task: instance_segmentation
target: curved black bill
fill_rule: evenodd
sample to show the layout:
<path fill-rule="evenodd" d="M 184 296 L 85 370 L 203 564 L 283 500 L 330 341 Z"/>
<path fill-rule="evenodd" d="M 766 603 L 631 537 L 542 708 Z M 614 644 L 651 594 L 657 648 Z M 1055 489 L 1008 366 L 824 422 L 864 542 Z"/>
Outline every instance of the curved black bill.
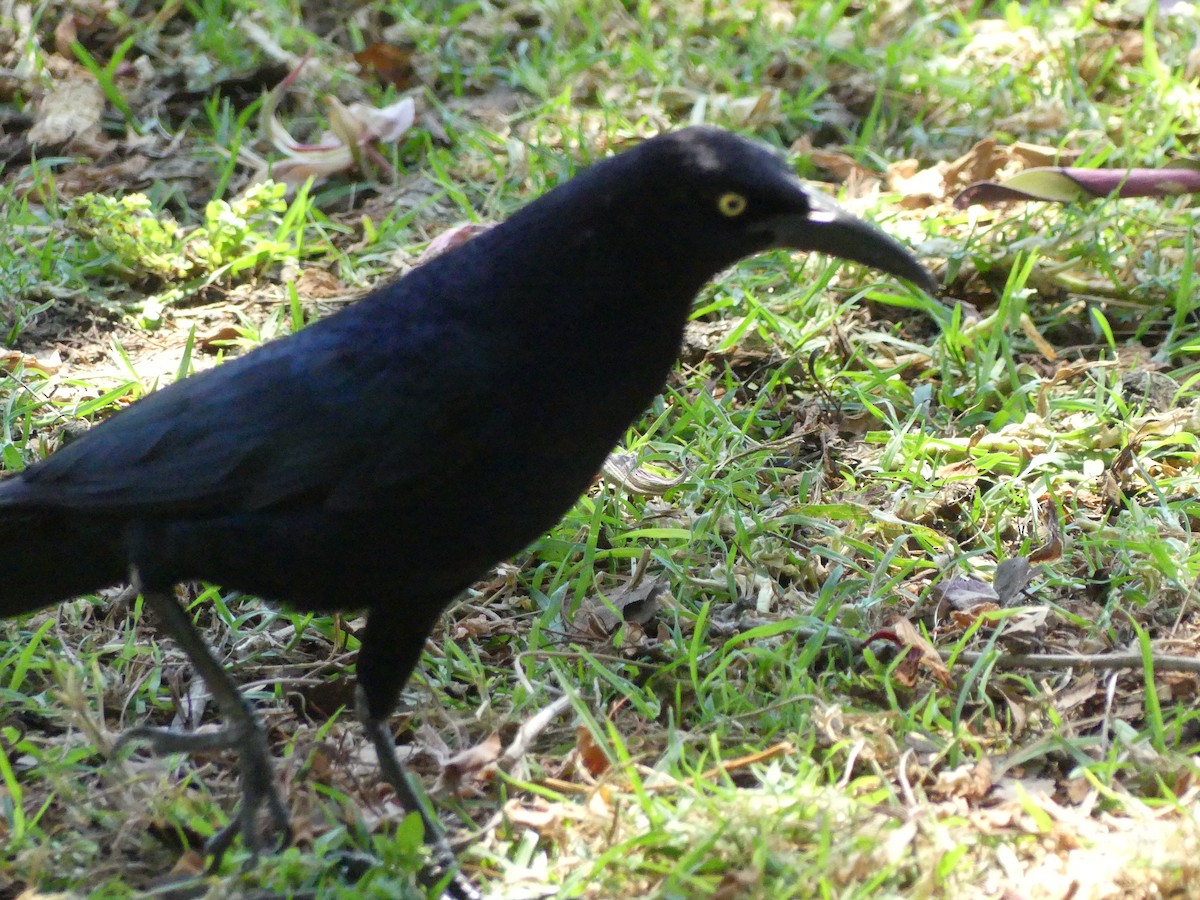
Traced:
<path fill-rule="evenodd" d="M 779 246 L 806 251 L 818 251 L 837 258 L 853 261 L 912 282 L 931 296 L 937 296 L 941 287 L 931 273 L 921 265 L 903 244 L 866 222 L 847 212 L 819 191 L 805 189 L 808 209 L 805 214 L 781 216 L 774 222 Z"/>

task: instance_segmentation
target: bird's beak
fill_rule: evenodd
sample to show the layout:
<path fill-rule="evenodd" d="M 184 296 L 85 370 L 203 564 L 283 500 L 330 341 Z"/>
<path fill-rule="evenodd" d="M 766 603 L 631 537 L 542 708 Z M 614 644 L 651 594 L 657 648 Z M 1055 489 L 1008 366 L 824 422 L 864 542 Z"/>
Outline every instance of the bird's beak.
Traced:
<path fill-rule="evenodd" d="M 940 286 L 930 272 L 916 260 L 904 245 L 868 223 L 848 213 L 819 191 L 803 188 L 808 212 L 801 214 L 781 215 L 773 223 L 778 246 L 805 251 L 818 251 L 837 258 L 853 261 L 910 281 L 932 296 L 937 296 Z"/>

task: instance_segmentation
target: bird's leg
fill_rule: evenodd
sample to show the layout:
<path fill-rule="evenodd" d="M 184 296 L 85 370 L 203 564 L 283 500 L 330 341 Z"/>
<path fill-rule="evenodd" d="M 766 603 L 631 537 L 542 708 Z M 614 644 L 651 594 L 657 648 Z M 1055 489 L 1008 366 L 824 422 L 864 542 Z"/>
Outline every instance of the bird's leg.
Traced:
<path fill-rule="evenodd" d="M 276 786 L 274 768 L 268 752 L 265 732 L 258 718 L 195 627 L 187 613 L 169 592 L 145 591 L 143 596 L 163 627 L 183 650 L 215 699 L 225 721 L 224 727 L 216 732 L 189 734 L 165 728 L 138 726 L 123 734 L 117 744 L 117 750 L 132 741 L 144 741 L 157 753 L 187 753 L 231 749 L 237 751 L 242 798 L 230 822 L 207 840 L 205 850 L 211 857 L 210 872 L 217 868 L 225 852 L 239 832 L 251 853 L 256 853 L 260 844 L 257 815 L 265 806 L 275 826 L 283 833 L 280 846 L 290 843 L 292 835 L 288 811 Z"/>
<path fill-rule="evenodd" d="M 383 778 L 392 787 L 403 808 L 419 815 L 424 826 L 424 839 L 431 852 L 432 863 L 422 874 L 422 881 L 429 885 L 441 883 L 449 872 L 454 873 L 444 889 L 444 895 L 457 900 L 482 900 L 482 894 L 458 868 L 455 855 L 436 816 L 428 809 L 411 782 L 397 753 L 393 736 L 387 724 L 401 689 L 419 660 L 429 628 L 410 622 L 392 622 L 385 612 L 371 610 L 357 660 L 358 686 L 356 694 L 358 716 L 368 737 L 376 751 Z"/>
<path fill-rule="evenodd" d="M 404 808 L 419 815 L 424 826 L 425 843 L 430 848 L 432 863 L 421 879 L 430 884 L 441 882 L 449 871 L 455 872 L 445 889 L 445 894 L 455 900 L 481 900 L 482 895 L 461 872 L 454 871 L 458 864 L 437 818 L 429 812 L 412 785 L 397 753 L 393 737 L 385 720 L 370 718 L 362 715 L 362 724 L 377 753 L 383 777 L 394 790 L 398 799 Z M 360 692 L 360 710 L 366 709 Z"/>

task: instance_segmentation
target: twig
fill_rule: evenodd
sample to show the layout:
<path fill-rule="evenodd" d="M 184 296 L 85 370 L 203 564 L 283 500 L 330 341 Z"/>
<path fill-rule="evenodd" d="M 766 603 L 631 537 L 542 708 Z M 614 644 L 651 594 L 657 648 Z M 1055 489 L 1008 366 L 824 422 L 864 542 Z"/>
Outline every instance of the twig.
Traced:
<path fill-rule="evenodd" d="M 268 29 L 251 19 L 243 16 L 235 20 L 236 27 L 242 31 L 270 59 L 291 69 L 295 69 L 303 57 L 285 50 L 278 42 Z M 329 68 L 319 60 L 307 60 L 306 68 L 309 78 L 324 81 L 329 79 Z"/>
<path fill-rule="evenodd" d="M 1002 670 L 1029 669 L 1085 668 L 1107 670 L 1128 668 L 1139 669 L 1145 665 L 1141 651 L 1132 651 L 1092 654 L 1053 653 L 1049 654 L 1005 654 L 999 651 L 974 652 L 968 651 L 956 654 L 951 651 L 941 650 L 939 654 L 943 660 L 953 660 L 972 664 L 989 657 L 995 667 Z M 1151 662 L 1154 670 L 1159 672 L 1166 671 L 1200 673 L 1200 658 L 1163 654 L 1151 654 Z"/>
<path fill-rule="evenodd" d="M 1142 669 L 1144 662 L 1141 651 L 1137 650 L 1092 654 L 1052 653 L 1009 654 L 1000 650 L 955 652 L 951 650 L 938 650 L 941 660 L 971 665 L 985 659 L 991 659 L 993 667 L 1004 671 L 1023 669 L 1043 670 L 1077 668 L 1105 670 L 1126 669 Z M 1200 658 L 1168 654 L 1152 653 L 1150 659 L 1153 669 L 1157 672 L 1181 672 L 1200 673 Z M 843 642 L 850 650 L 859 651 L 867 643 L 833 627 L 817 628 L 799 627 L 793 632 L 798 638 L 809 639 L 818 634 Z M 738 631 L 761 623 L 755 621 L 739 623 Z"/>
<path fill-rule="evenodd" d="M 533 741 L 553 720 L 570 706 L 570 697 L 562 696 L 521 725 L 516 735 L 499 760 L 499 764 L 505 768 L 509 767 L 524 755 Z"/>

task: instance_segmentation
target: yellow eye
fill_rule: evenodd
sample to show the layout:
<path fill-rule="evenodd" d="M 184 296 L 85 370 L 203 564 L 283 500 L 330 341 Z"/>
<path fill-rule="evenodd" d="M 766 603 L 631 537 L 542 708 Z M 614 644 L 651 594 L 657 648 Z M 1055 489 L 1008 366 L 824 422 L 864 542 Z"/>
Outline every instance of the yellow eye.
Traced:
<path fill-rule="evenodd" d="M 721 214 L 730 218 L 739 216 L 746 210 L 748 203 L 746 197 L 741 194 L 734 192 L 728 192 L 721 195 L 717 201 L 717 207 Z"/>

